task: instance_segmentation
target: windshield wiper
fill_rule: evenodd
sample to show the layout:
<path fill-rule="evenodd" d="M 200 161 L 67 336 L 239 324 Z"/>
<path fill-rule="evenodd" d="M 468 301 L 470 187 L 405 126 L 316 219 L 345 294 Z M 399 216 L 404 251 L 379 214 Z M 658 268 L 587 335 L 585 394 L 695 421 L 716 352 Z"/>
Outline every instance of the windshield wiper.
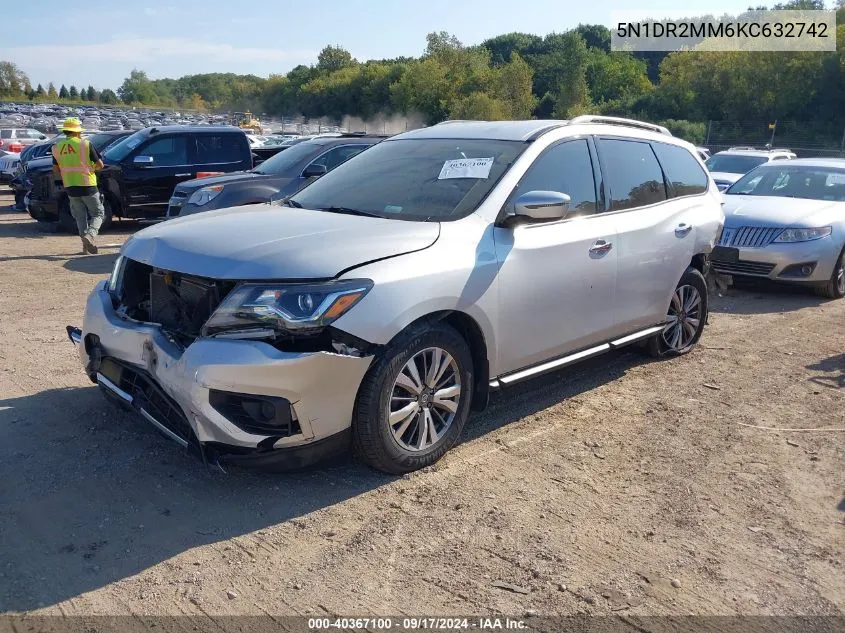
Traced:
<path fill-rule="evenodd" d="M 303 206 L 299 203 L 290 199 L 291 198 L 288 197 L 281 199 L 280 204 L 283 206 L 289 206 L 295 208 L 303 208 Z"/>
<path fill-rule="evenodd" d="M 317 207 L 316 210 L 335 213 L 369 217 L 382 217 L 382 216 L 369 212 L 346 207 L 332 206 L 327 207 Z"/>

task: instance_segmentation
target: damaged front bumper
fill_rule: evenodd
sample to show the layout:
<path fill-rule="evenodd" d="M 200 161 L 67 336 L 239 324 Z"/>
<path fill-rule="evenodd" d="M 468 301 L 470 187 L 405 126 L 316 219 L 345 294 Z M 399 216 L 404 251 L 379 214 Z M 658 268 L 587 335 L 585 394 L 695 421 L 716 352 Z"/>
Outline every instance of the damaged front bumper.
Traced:
<path fill-rule="evenodd" d="M 348 447 L 352 413 L 358 388 L 374 357 L 356 356 L 325 352 L 285 353 L 262 341 L 199 339 L 183 349 L 168 339 L 158 326 L 125 319 L 115 313 L 104 281 L 88 296 L 83 329 L 68 327 L 68 336 L 78 347 L 81 360 L 89 377 L 121 404 L 132 408 L 160 431 L 186 448 L 196 448 L 203 458 L 275 469 L 303 466 Z"/>

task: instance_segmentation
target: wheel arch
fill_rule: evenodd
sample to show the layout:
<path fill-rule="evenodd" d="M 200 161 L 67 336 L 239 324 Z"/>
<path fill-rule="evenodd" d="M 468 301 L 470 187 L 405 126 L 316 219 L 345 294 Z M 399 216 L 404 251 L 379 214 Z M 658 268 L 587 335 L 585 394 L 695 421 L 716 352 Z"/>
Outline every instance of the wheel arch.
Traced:
<path fill-rule="evenodd" d="M 447 324 L 457 331 L 467 343 L 473 361 L 474 371 L 474 381 L 472 395 L 471 411 L 480 411 L 486 408 L 489 398 L 489 386 L 490 376 L 488 348 L 487 340 L 480 324 L 471 316 L 465 312 L 457 310 L 440 310 L 420 317 L 410 323 L 399 333 L 397 337 L 409 330 L 430 323 L 441 322 Z"/>
<path fill-rule="evenodd" d="M 704 253 L 700 253 L 693 255 L 689 266 L 697 270 L 706 278 L 710 269 L 710 258 L 708 254 Z"/>

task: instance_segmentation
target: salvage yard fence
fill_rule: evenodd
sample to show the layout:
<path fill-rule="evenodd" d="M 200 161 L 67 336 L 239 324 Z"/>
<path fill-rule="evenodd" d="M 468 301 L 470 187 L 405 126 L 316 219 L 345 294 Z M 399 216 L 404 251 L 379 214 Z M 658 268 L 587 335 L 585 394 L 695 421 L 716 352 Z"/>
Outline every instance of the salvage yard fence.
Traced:
<path fill-rule="evenodd" d="M 768 144 L 773 148 L 790 149 L 800 157 L 845 157 L 845 129 L 841 125 L 825 122 L 785 121 L 720 121 L 712 120 L 708 122 L 704 146 L 715 152 L 738 146 L 764 147 Z"/>

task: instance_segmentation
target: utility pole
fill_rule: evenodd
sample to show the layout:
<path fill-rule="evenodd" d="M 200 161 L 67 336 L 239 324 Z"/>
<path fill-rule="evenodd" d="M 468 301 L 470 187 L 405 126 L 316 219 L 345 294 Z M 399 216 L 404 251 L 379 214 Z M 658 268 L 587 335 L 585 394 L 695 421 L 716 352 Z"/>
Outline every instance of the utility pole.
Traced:
<path fill-rule="evenodd" d="M 770 140 L 770 148 L 774 148 L 774 140 L 778 121 L 776 119 L 774 123 L 774 124 L 770 126 L 772 130 L 772 132 Z"/>
<path fill-rule="evenodd" d="M 710 141 L 711 132 L 712 124 L 712 120 L 708 120 L 708 125 L 706 138 L 705 143 L 705 145 L 709 145 Z"/>

